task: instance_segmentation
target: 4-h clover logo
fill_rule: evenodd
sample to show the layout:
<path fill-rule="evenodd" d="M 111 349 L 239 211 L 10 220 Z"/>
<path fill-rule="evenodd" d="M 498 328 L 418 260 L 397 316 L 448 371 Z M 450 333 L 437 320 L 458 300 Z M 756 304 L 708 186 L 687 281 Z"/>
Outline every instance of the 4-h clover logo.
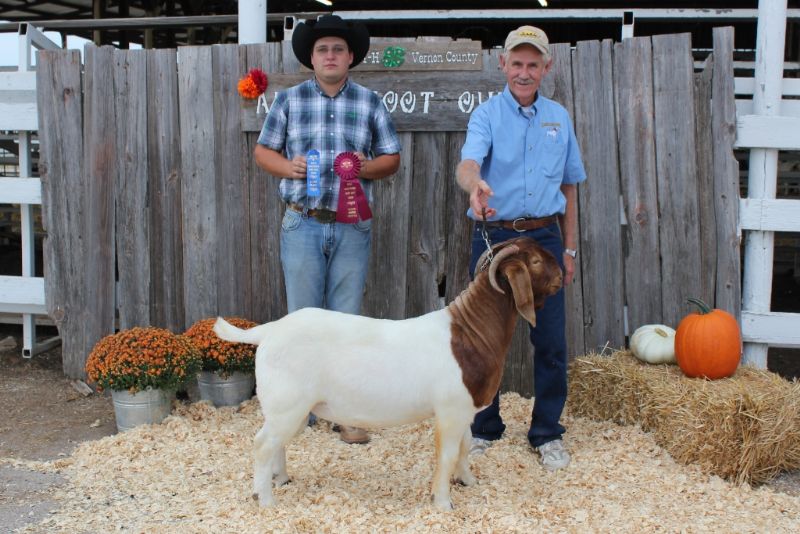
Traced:
<path fill-rule="evenodd" d="M 400 66 L 404 63 L 405 50 L 403 47 L 389 46 L 384 49 L 383 60 L 383 66 L 390 68 L 396 68 Z"/>

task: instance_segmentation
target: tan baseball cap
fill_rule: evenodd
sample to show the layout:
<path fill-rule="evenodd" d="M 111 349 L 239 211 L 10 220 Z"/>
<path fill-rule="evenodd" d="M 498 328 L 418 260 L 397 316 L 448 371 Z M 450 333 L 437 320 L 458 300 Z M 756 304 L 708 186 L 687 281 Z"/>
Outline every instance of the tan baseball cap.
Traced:
<path fill-rule="evenodd" d="M 510 32 L 506 38 L 504 50 L 507 52 L 523 44 L 529 44 L 535 47 L 547 57 L 549 57 L 549 43 L 548 38 L 544 31 L 535 27 L 526 25 L 518 28 Z"/>

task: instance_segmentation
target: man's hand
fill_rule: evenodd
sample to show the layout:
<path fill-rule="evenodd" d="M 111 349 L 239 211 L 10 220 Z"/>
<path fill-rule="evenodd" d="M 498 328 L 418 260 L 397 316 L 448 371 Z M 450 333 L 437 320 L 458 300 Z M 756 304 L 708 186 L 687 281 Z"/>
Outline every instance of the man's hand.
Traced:
<path fill-rule="evenodd" d="M 488 204 L 489 197 L 493 196 L 493 191 L 486 181 L 481 178 L 480 171 L 480 167 L 475 160 L 465 159 L 460 162 L 456 170 L 456 176 L 457 182 L 462 189 L 469 193 L 470 206 L 477 220 L 482 220 L 484 213 L 487 220 L 496 215 L 497 211 L 493 208 L 490 208 Z"/>
<path fill-rule="evenodd" d="M 564 266 L 564 270 L 563 283 L 564 287 L 568 286 L 574 281 L 575 267 L 575 258 L 567 254 L 563 254 Z"/>
<path fill-rule="evenodd" d="M 289 176 L 290 178 L 299 179 L 303 179 L 307 178 L 307 172 L 306 157 L 301 155 L 296 155 L 290 162 L 290 166 L 291 172 Z"/>
<path fill-rule="evenodd" d="M 283 154 L 267 147 L 263 145 L 257 144 L 254 150 L 255 161 L 260 168 L 266 171 L 273 176 L 281 178 L 306 179 L 306 158 L 300 155 L 296 156 L 291 160 L 287 159 Z"/>
<path fill-rule="evenodd" d="M 485 216 L 487 220 L 497 214 L 496 209 L 489 207 L 488 202 L 489 197 L 493 196 L 493 192 L 490 186 L 482 179 L 478 181 L 470 192 L 470 206 L 478 220 L 482 220 L 485 211 Z"/>

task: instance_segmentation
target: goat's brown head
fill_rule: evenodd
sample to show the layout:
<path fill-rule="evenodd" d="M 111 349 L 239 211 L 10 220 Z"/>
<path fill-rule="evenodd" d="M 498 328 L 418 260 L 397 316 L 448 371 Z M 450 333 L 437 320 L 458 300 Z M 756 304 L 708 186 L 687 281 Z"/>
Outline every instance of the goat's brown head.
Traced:
<path fill-rule="evenodd" d="M 504 277 L 511 289 L 517 311 L 534 327 L 536 323 L 535 310 L 543 307 L 546 298 L 554 294 L 562 287 L 563 273 L 554 256 L 532 239 L 527 237 L 519 237 L 495 245 L 492 249 L 494 257 L 489 267 L 489 282 L 496 291 L 506 294 L 497 278 L 498 271 Z M 484 256 L 478 260 L 478 266 L 482 265 Z"/>

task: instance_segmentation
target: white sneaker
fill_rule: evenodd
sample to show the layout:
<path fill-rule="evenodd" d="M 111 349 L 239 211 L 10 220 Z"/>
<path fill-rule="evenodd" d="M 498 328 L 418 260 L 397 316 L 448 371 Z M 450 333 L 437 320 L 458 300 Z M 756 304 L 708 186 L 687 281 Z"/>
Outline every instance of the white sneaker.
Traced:
<path fill-rule="evenodd" d="M 492 445 L 492 441 L 477 437 L 472 437 L 471 441 L 471 445 L 469 453 L 471 455 L 477 455 L 484 454 L 486 450 Z"/>
<path fill-rule="evenodd" d="M 544 468 L 550 471 L 554 471 L 566 467 L 570 462 L 570 456 L 565 448 L 561 439 L 556 439 L 535 448 L 537 452 L 541 455 L 541 462 Z"/>

